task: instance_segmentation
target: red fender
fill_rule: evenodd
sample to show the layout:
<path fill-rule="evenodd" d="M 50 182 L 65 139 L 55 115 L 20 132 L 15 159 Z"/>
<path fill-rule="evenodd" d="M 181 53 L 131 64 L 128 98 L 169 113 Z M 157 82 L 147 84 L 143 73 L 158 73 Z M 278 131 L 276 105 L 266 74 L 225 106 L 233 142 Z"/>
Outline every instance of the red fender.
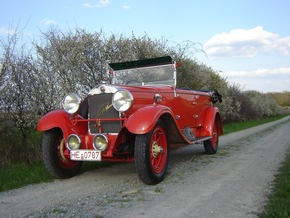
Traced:
<path fill-rule="evenodd" d="M 218 134 L 221 135 L 223 134 L 223 132 L 222 128 L 220 115 L 219 110 L 217 107 L 211 107 L 207 109 L 206 114 L 204 120 L 204 124 L 201 130 L 201 135 L 206 136 L 212 136 L 213 134 L 213 127 L 215 123 L 216 118 L 217 119 L 218 125 Z"/>
<path fill-rule="evenodd" d="M 83 133 L 87 131 L 87 127 L 86 123 L 78 123 L 78 125 L 74 125 L 73 120 L 72 120 L 70 115 L 68 114 L 63 110 L 55 110 L 48 113 L 42 117 L 38 123 L 37 128 L 38 131 L 46 131 L 55 128 L 60 128 L 64 134 L 65 138 L 69 135 L 75 133 L 79 133 L 77 134 Z"/>
<path fill-rule="evenodd" d="M 161 105 L 151 105 L 153 106 L 149 106 L 138 109 L 133 115 L 129 117 L 129 119 L 125 122 L 124 127 L 125 127 L 129 130 L 128 131 L 134 134 L 145 134 L 152 130 L 158 120 L 163 114 L 168 113 L 173 117 L 172 112 L 169 108 Z"/>

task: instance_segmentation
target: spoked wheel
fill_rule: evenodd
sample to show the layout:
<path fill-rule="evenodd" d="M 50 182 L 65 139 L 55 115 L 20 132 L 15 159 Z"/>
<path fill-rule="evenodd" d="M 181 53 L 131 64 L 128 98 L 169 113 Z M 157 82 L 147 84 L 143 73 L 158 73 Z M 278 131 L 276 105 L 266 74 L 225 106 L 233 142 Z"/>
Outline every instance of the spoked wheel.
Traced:
<path fill-rule="evenodd" d="M 218 126 L 217 121 L 215 121 L 213 128 L 213 132 L 212 139 L 205 141 L 204 140 L 204 145 L 205 153 L 208 154 L 215 154 L 217 152 L 218 148 L 219 141 Z"/>
<path fill-rule="evenodd" d="M 164 178 L 167 170 L 168 164 L 169 151 L 168 144 L 167 135 L 165 127 L 162 121 L 158 121 L 156 125 L 153 130 L 148 133 L 144 135 L 137 135 L 135 141 L 135 166 L 139 177 L 142 182 L 152 185 L 160 183 Z"/>
<path fill-rule="evenodd" d="M 64 152 L 66 148 L 65 145 L 62 131 L 59 129 L 53 129 L 45 132 L 44 135 L 42 143 L 42 155 L 45 166 L 51 175 L 56 178 L 61 179 L 73 177 L 79 173 L 82 163 L 82 162 L 73 161 L 66 157 L 65 158 Z"/>

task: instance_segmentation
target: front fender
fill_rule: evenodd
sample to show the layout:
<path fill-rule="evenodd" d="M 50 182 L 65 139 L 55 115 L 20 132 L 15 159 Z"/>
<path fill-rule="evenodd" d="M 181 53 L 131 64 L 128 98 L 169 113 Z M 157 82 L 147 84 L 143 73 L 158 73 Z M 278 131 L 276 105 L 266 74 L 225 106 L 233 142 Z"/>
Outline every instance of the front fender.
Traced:
<path fill-rule="evenodd" d="M 42 117 L 38 123 L 37 128 L 38 131 L 46 131 L 55 128 L 60 128 L 62 131 L 65 137 L 66 137 L 70 134 L 75 133 L 79 133 L 77 134 L 83 133 L 87 130 L 87 126 L 82 123 L 77 124 L 79 125 L 75 125 L 73 120 L 69 114 L 62 110 L 55 110 L 48 113 Z"/>
<path fill-rule="evenodd" d="M 133 115 L 131 115 L 124 125 L 128 130 L 130 132 L 134 134 L 145 134 L 152 130 L 158 120 L 163 114 L 168 113 L 173 117 L 172 111 L 167 107 L 160 105 L 151 105 L 153 106 L 149 106 L 138 109 Z"/>
<path fill-rule="evenodd" d="M 223 132 L 219 110 L 217 107 L 211 107 L 207 109 L 206 115 L 204 119 L 204 124 L 201 130 L 201 135 L 204 136 L 212 136 L 213 134 L 213 128 L 215 124 L 215 122 L 217 122 L 218 128 L 218 134 L 221 135 L 223 134 Z"/>

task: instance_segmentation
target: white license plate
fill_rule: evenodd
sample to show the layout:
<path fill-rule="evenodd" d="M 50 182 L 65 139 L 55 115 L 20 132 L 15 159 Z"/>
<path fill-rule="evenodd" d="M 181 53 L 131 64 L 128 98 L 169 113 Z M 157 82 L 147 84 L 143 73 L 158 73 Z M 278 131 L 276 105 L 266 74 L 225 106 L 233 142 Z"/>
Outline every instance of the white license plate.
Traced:
<path fill-rule="evenodd" d="M 101 161 L 101 151 L 89 150 L 74 150 L 70 151 L 70 158 L 71 160 L 84 161 Z"/>

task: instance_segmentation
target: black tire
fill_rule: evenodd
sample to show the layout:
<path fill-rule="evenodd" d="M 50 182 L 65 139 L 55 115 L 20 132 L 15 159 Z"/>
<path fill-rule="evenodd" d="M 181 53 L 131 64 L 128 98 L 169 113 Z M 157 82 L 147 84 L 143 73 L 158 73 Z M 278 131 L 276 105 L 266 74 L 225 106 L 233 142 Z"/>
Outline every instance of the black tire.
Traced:
<path fill-rule="evenodd" d="M 149 133 L 142 135 L 136 135 L 135 144 L 135 167 L 138 174 L 140 180 L 146 184 L 150 185 L 154 185 L 160 183 L 164 179 L 168 167 L 169 149 L 166 129 L 162 121 L 158 121 L 154 128 Z"/>
<path fill-rule="evenodd" d="M 65 148 L 62 131 L 59 129 L 53 129 L 45 132 L 43 137 L 42 144 L 42 157 L 46 168 L 52 176 L 59 179 L 63 179 L 72 177 L 78 174 L 82 165 L 82 162 L 73 161 L 67 158 L 63 155 L 63 152 Z"/>
<path fill-rule="evenodd" d="M 213 132 L 213 136 L 212 139 L 205 141 L 204 140 L 204 145 L 205 153 L 208 154 L 216 154 L 218 149 L 219 140 L 218 127 L 217 121 L 215 121 L 214 126 Z"/>

